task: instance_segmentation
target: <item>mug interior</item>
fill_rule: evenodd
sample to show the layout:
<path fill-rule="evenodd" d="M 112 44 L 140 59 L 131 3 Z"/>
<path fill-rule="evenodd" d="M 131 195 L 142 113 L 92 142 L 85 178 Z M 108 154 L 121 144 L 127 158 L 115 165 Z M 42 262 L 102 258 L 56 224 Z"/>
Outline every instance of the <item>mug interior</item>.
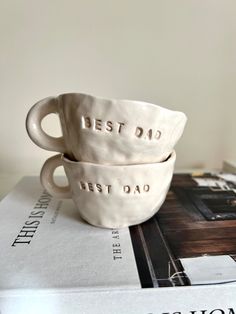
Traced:
<path fill-rule="evenodd" d="M 64 93 L 57 96 L 60 99 L 64 102 L 67 102 L 67 100 L 71 100 L 75 99 L 80 101 L 89 100 L 90 102 L 94 102 L 95 101 L 101 103 L 110 103 L 108 102 L 114 103 L 118 103 L 125 106 L 130 105 L 135 103 L 136 104 L 140 106 L 147 107 L 159 108 L 165 111 L 169 111 L 183 114 L 183 113 L 179 111 L 175 111 L 156 104 L 151 103 L 143 101 L 127 99 L 122 99 L 110 98 L 100 97 L 84 93 L 79 93 L 73 92 L 71 93 Z"/>

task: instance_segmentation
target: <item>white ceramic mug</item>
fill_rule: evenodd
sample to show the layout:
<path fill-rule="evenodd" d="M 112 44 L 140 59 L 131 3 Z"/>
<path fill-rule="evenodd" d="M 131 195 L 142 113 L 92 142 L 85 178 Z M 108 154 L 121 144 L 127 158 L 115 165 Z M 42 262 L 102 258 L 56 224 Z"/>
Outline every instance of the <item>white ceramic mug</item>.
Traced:
<path fill-rule="evenodd" d="M 159 163 L 114 166 L 72 161 L 62 155 L 57 155 L 48 159 L 45 163 L 41 171 L 41 183 L 50 194 L 59 198 L 72 198 L 82 218 L 91 224 L 96 226 L 108 228 L 120 228 L 140 223 L 148 219 L 156 213 L 164 201 L 172 178 L 176 156 L 174 150 L 167 160 Z M 65 187 L 61 187 L 56 184 L 53 176 L 55 169 L 63 164 L 69 182 L 69 186 Z"/>
<path fill-rule="evenodd" d="M 184 113 L 170 110 L 153 104 L 137 101 L 103 99 L 84 94 L 74 93 L 70 93 L 44 99 L 35 104 L 31 109 L 28 114 L 26 122 L 27 131 L 32 140 L 39 146 L 48 150 L 65 153 L 73 160 L 105 164 L 125 164 L 148 163 L 161 161 L 166 159 L 181 136 L 183 132 L 187 118 Z M 50 136 L 44 132 L 41 126 L 42 119 L 50 113 L 58 113 L 59 115 L 63 136 L 59 138 L 55 138 Z"/>

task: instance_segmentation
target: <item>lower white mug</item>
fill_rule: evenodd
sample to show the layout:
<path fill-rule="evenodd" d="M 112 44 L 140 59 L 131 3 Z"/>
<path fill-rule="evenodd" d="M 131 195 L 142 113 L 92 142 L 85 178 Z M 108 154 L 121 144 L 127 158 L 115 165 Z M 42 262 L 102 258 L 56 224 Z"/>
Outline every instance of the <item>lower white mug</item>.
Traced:
<path fill-rule="evenodd" d="M 176 156 L 175 150 L 165 161 L 157 163 L 129 165 L 104 165 L 85 162 L 71 161 L 65 155 L 59 154 L 48 159 L 43 166 L 40 175 L 42 186 L 52 195 L 58 198 L 72 198 L 82 218 L 92 225 L 108 228 L 121 228 L 141 223 L 154 215 L 159 209 L 164 201 L 170 185 L 173 173 Z M 58 186 L 54 180 L 54 172 L 56 168 L 63 165 L 68 179 L 69 185 L 65 187 Z"/>

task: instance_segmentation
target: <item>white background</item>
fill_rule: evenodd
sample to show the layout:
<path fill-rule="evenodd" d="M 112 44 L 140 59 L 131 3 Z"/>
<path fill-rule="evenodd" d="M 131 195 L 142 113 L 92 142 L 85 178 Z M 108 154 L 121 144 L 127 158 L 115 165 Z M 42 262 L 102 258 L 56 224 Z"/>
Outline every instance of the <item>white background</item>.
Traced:
<path fill-rule="evenodd" d="M 159 104 L 171 109 L 184 111 L 188 117 L 188 123 L 183 137 L 177 146 L 177 169 L 190 168 L 220 168 L 224 159 L 235 160 L 236 156 L 235 136 L 236 132 L 235 120 L 236 112 L 236 2 L 228 0 L 207 0 L 203 1 L 183 0 L 176 1 L 164 0 L 121 0 L 117 1 L 105 0 L 70 0 L 64 1 L 34 0 L 0 1 L 0 102 L 1 110 L 0 130 L 1 131 L 0 174 L 17 174 L 39 173 L 42 164 L 46 158 L 54 153 L 45 151 L 32 144 L 25 131 L 25 118 L 28 111 L 34 103 L 45 97 L 66 92 L 87 92 L 98 96 L 142 100 Z M 56 135 L 58 125 L 54 119 L 49 129 Z"/>

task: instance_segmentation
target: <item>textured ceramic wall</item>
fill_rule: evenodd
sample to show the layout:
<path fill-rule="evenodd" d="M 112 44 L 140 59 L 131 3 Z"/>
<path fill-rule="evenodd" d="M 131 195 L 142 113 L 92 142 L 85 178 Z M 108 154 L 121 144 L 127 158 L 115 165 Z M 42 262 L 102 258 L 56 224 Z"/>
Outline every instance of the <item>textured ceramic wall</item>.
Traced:
<path fill-rule="evenodd" d="M 29 109 L 38 99 L 64 92 L 79 91 L 115 98 L 137 99 L 164 105 L 169 108 L 184 111 L 189 118 L 185 133 L 177 147 L 177 168 L 220 168 L 224 158 L 236 159 L 236 147 L 235 143 L 236 89 L 236 2 L 227 0 L 198 1 L 186 0 L 173 1 L 167 0 L 143 0 L 139 1 L 129 0 L 112 1 L 108 0 L 26 1 L 4 1 L 0 0 L 0 84 L 1 88 L 0 99 L 1 112 L 0 129 L 1 134 L 0 173 L 38 173 L 45 158 L 54 154 L 40 149 L 29 140 L 25 131 L 24 120 Z M 58 125 L 54 122 L 50 129 L 55 134 Z"/>

